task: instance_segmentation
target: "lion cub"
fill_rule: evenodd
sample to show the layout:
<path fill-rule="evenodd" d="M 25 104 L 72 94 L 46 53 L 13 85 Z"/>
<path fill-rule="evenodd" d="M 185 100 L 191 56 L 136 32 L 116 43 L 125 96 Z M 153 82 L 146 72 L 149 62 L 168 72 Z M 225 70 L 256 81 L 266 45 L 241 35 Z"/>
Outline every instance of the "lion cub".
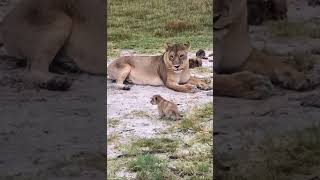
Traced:
<path fill-rule="evenodd" d="M 177 105 L 176 104 L 167 100 L 166 100 L 159 95 L 153 95 L 150 102 L 153 105 L 157 105 L 160 117 L 161 118 L 165 117 L 169 118 L 173 120 L 177 120 L 181 118 L 183 116 L 178 113 Z"/>

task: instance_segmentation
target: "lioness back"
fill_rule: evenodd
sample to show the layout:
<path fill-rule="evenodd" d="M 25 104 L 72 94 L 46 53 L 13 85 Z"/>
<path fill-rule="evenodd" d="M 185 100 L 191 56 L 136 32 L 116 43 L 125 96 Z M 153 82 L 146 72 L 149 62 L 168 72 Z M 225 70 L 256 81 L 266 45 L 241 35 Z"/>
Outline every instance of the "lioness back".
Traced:
<path fill-rule="evenodd" d="M 161 61 L 162 56 L 125 56 L 119 58 L 115 60 L 109 65 L 108 70 L 108 75 L 109 75 L 111 79 L 117 79 L 119 74 L 115 71 L 120 71 L 127 66 L 130 66 L 130 71 L 126 79 L 135 84 L 146 85 L 146 84 L 151 85 L 157 86 L 162 85 L 164 84 L 162 80 L 159 75 L 158 69 Z"/>

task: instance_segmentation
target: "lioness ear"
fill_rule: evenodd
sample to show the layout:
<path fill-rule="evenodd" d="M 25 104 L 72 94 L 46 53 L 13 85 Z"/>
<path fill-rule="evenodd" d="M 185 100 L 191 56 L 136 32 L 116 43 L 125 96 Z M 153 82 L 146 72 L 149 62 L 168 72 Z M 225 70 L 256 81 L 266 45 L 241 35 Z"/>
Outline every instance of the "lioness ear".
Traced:
<path fill-rule="evenodd" d="M 190 47 L 190 42 L 188 40 L 187 42 L 183 44 L 186 48 L 187 49 L 191 48 Z"/>
<path fill-rule="evenodd" d="M 165 43 L 165 45 L 164 46 L 166 51 L 168 51 L 168 49 L 173 47 L 173 44 L 171 43 Z"/>

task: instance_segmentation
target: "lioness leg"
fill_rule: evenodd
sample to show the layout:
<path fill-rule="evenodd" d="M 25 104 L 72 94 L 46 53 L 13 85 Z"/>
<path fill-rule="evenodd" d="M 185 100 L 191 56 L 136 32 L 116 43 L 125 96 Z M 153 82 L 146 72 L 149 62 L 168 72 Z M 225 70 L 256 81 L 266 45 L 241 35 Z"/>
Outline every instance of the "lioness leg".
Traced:
<path fill-rule="evenodd" d="M 68 37 L 71 31 L 72 21 L 69 17 L 61 13 L 54 13 L 50 15 L 56 18 L 53 22 L 48 22 L 46 28 L 37 31 L 35 30 L 40 28 L 35 24 L 35 29 L 29 31 L 29 36 L 35 37 L 39 37 L 34 43 L 35 49 L 29 57 L 31 62 L 30 72 L 29 76 L 32 81 L 44 88 L 51 90 L 65 90 L 69 89 L 71 85 L 71 81 L 66 77 L 55 75 L 49 72 L 49 67 L 54 58 L 58 53 L 61 47 L 62 48 Z"/>
<path fill-rule="evenodd" d="M 263 53 L 256 50 L 253 50 L 242 70 L 247 71 L 253 72 L 259 74 L 265 75 L 265 76 L 269 77 L 272 82 L 273 83 L 280 86 L 284 88 L 296 90 L 303 90 L 311 86 L 308 80 L 305 75 L 301 72 L 298 71 L 291 66 L 282 62 L 280 58 L 272 56 L 269 56 Z"/>
<path fill-rule="evenodd" d="M 121 63 L 114 63 L 116 64 L 111 64 L 108 68 L 108 74 L 109 76 L 116 80 L 116 88 L 124 90 L 130 90 L 130 86 L 129 85 L 125 85 L 124 82 L 127 78 L 131 70 L 131 66 L 129 64 Z"/>
<path fill-rule="evenodd" d="M 253 99 L 263 99 L 268 97 L 272 95 L 273 86 L 268 78 L 264 76 L 245 71 L 244 72 L 240 72 L 231 74 L 215 74 L 213 80 L 214 80 L 213 85 L 213 90 L 214 96 L 222 96 L 242 98 Z"/>
<path fill-rule="evenodd" d="M 72 21 L 69 17 L 62 13 L 53 11 L 42 13 L 38 16 L 28 16 L 30 15 L 18 16 L 19 12 L 13 11 L 4 23 L 4 37 L 5 47 L 7 51 L 18 55 L 19 57 L 26 58 L 29 64 L 23 77 L 25 80 L 30 81 L 38 86 L 52 90 L 66 90 L 71 86 L 71 82 L 67 78 L 63 78 L 60 76 L 55 76 L 49 72 L 49 66 L 58 52 L 64 45 L 71 31 Z M 20 29 L 23 29 L 23 33 L 21 33 Z"/>

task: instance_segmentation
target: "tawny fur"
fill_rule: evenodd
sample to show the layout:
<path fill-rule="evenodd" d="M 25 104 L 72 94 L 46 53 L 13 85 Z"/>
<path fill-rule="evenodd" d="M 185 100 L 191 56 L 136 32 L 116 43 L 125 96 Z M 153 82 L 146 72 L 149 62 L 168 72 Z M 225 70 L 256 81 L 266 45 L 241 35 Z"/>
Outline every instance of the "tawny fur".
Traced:
<path fill-rule="evenodd" d="M 233 1 L 215 0 L 214 28 L 215 32 L 214 67 L 215 72 L 214 77 L 214 94 L 218 96 L 225 96 L 254 99 L 262 99 L 272 95 L 272 83 L 284 88 L 296 90 L 303 90 L 312 87 L 304 73 L 298 71 L 293 67 L 288 64 L 283 63 L 279 57 L 271 56 L 253 48 L 249 37 L 247 17 L 247 1 L 243 0 Z"/>
<path fill-rule="evenodd" d="M 178 109 L 176 104 L 165 99 L 159 95 L 153 95 L 150 102 L 153 105 L 157 105 L 160 118 L 161 118 L 165 117 L 173 120 L 177 120 L 181 119 L 182 115 L 178 112 Z"/>
<path fill-rule="evenodd" d="M 65 82 L 55 74 L 49 72 L 49 66 L 52 62 L 57 54 L 59 53 L 73 60 L 82 71 L 94 74 L 105 74 L 106 67 L 105 54 L 105 49 L 106 45 L 105 40 L 105 12 L 106 2 L 103 0 L 93 0 L 89 1 L 85 0 L 23 0 L 3 19 L 3 39 L 5 48 L 11 56 L 27 59 L 29 65 L 26 72 L 25 77 L 33 82 L 46 88 L 58 90 L 60 88 L 54 86 Z M 67 84 L 65 88 L 59 90 L 67 90 L 72 84 Z"/>
<path fill-rule="evenodd" d="M 121 57 L 115 60 L 108 66 L 107 70 L 109 78 L 116 81 L 116 87 L 119 89 L 129 90 L 131 88 L 129 86 L 122 84 L 125 80 L 134 84 L 147 85 L 159 86 L 164 85 L 171 89 L 179 92 L 192 93 L 197 91 L 197 88 L 204 90 L 210 89 L 209 85 L 205 81 L 192 77 L 191 76 L 189 69 L 188 50 L 190 46 L 189 42 L 182 44 L 166 44 L 165 51 L 163 55 L 157 56 L 127 56 Z"/>

